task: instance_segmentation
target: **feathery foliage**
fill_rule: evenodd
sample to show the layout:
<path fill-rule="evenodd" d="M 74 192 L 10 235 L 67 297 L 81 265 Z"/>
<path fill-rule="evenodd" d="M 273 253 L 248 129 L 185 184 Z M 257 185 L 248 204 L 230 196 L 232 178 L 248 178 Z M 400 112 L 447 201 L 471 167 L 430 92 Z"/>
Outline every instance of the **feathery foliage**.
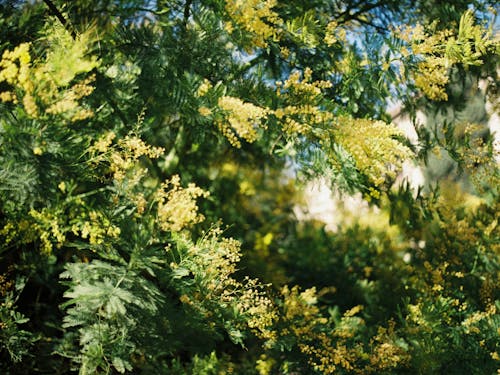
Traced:
<path fill-rule="evenodd" d="M 498 146 L 485 126 L 489 115 L 497 106 L 499 40 L 493 27 L 494 2 L 376 1 L 357 2 L 251 0 L 121 1 L 51 1 L 36 2 L 4 1 L 0 6 L 0 370 L 4 374 L 46 373 L 241 374 L 488 374 L 498 370 L 500 361 L 500 251 Z M 357 194 L 360 209 L 355 212 L 331 206 L 339 220 L 334 230 L 316 219 L 296 214 L 304 204 L 303 184 L 320 178 L 346 196 Z M 387 113 L 388 100 L 400 102 L 419 138 L 409 141 Z M 413 189 L 400 175 L 408 163 L 420 163 L 426 174 L 425 186 Z"/>

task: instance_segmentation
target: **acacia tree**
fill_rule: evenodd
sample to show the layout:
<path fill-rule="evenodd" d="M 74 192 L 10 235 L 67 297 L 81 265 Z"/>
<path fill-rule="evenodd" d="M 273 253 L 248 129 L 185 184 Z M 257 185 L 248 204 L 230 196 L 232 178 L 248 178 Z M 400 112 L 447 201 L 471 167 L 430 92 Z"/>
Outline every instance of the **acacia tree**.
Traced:
<path fill-rule="evenodd" d="M 440 123 L 440 131 L 421 131 L 420 145 L 411 144 L 385 113 L 388 97 L 403 101 L 411 113 L 424 104 L 445 109 L 447 99 L 457 94 L 453 85 L 457 72 L 483 72 L 494 84 L 499 45 L 487 23 L 488 2 L 476 2 L 476 17 L 467 2 L 428 8 L 428 2 L 413 2 L 239 1 L 82 1 L 7 2 L 1 5 L 0 128 L 1 344 L 3 373 L 228 373 L 493 373 L 499 364 L 498 222 L 498 168 L 491 139 L 466 124 Z M 292 214 L 299 195 L 294 182 L 319 175 L 346 192 L 358 192 L 379 210 L 369 225 L 359 220 L 329 234 L 318 222 L 298 222 Z M 477 189 L 465 194 L 450 184 L 423 193 L 395 183 L 403 162 L 425 157 L 436 146 L 442 147 L 471 177 Z"/>

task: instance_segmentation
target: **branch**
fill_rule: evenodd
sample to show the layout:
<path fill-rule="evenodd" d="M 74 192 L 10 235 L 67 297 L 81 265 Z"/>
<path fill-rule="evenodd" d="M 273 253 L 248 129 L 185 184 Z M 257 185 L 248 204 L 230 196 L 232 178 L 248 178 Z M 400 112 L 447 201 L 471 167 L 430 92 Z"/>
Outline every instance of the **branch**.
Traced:
<path fill-rule="evenodd" d="M 185 28 L 187 25 L 188 20 L 190 16 L 190 9 L 192 2 L 192 0 L 186 0 L 185 7 L 184 5 L 183 22 Z"/>
<path fill-rule="evenodd" d="M 389 31 L 389 29 L 379 25 L 377 25 L 373 23 L 359 18 L 356 18 L 352 20 L 368 26 L 372 27 L 378 31 L 384 34 L 388 33 Z"/>
<path fill-rule="evenodd" d="M 51 0 L 43 0 L 44 2 L 48 7 L 54 16 L 56 16 L 61 23 L 65 28 L 71 35 L 73 39 L 76 39 L 76 33 L 74 29 L 69 23 L 67 19 L 64 16 L 57 8 Z"/>
<path fill-rule="evenodd" d="M 346 23 L 347 21 L 356 19 L 357 20 L 359 16 L 372 10 L 376 8 L 380 7 L 384 5 L 385 4 L 381 1 L 382 2 L 378 2 L 371 4 L 367 4 L 366 6 L 362 7 L 353 13 L 351 15 L 351 10 L 354 10 L 357 5 L 359 5 L 363 2 L 356 3 L 354 7 L 352 7 L 341 14 L 340 14 L 338 18 L 341 19 L 340 23 Z"/>
<path fill-rule="evenodd" d="M 357 2 L 348 6 L 346 10 L 345 10 L 339 14 L 335 15 L 336 20 L 337 19 L 340 19 L 349 14 L 350 14 L 351 10 L 353 10 L 355 9 L 362 4 L 363 4 L 363 0 L 361 0 Z"/>

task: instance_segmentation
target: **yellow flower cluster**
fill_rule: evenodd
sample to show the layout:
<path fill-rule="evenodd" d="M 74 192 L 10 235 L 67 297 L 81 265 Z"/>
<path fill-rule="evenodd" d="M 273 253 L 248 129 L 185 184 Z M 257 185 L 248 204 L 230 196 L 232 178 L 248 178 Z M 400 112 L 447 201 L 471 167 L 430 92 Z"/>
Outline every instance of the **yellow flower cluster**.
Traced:
<path fill-rule="evenodd" d="M 100 153 L 107 153 L 116 135 L 114 132 L 110 131 L 106 133 L 101 137 L 101 138 L 96 141 L 93 146 L 91 146 L 90 150 L 93 151 Z"/>
<path fill-rule="evenodd" d="M 360 171 L 367 176 L 374 185 L 379 186 L 385 181 L 387 177 L 394 178 L 401 167 L 404 160 L 408 158 L 411 154 L 410 149 L 394 138 L 403 136 L 402 132 L 392 124 L 387 124 L 381 121 L 375 121 L 367 119 L 357 119 L 346 117 L 338 117 L 335 126 L 332 131 L 336 142 L 342 146 L 354 159 L 357 167 Z"/>
<path fill-rule="evenodd" d="M 129 188 L 137 184 L 147 171 L 141 167 L 139 161 L 140 157 L 145 156 L 151 158 L 157 158 L 164 153 L 164 149 L 160 147 L 154 147 L 145 143 L 143 140 L 136 136 L 129 135 L 119 140 L 114 146 L 112 143 L 116 136 L 114 132 L 107 132 L 90 147 L 89 152 L 96 154 L 92 159 L 92 163 L 108 162 L 110 171 L 113 175 L 115 182 L 120 183 L 126 181 Z"/>
<path fill-rule="evenodd" d="M 234 300 L 235 288 L 240 284 L 232 279 L 232 275 L 236 270 L 236 266 L 241 257 L 240 250 L 240 242 L 234 239 L 221 237 L 223 231 L 218 228 L 212 228 L 196 246 L 191 246 L 188 253 L 195 262 L 193 269 L 196 273 L 202 272 L 204 277 L 202 279 L 203 287 L 208 296 L 219 296 L 224 302 L 230 302 Z"/>
<path fill-rule="evenodd" d="M 127 151 L 131 158 L 135 160 L 142 156 L 146 156 L 152 158 L 157 158 L 164 153 L 164 149 L 161 147 L 156 147 L 146 144 L 143 140 L 136 136 L 127 136 L 118 142 L 119 147 L 123 150 Z"/>
<path fill-rule="evenodd" d="M 480 299 L 485 305 L 490 304 L 495 300 L 495 294 L 498 287 L 496 280 L 492 280 L 491 278 L 485 278 L 482 283 L 481 286 L 479 293 L 480 295 Z"/>
<path fill-rule="evenodd" d="M 449 81 L 448 70 L 445 58 L 430 56 L 423 61 L 418 63 L 416 72 L 414 78 L 415 84 L 429 99 L 437 101 L 442 100 L 447 100 L 448 96 L 445 90 L 445 86 Z"/>
<path fill-rule="evenodd" d="M 189 305 L 207 317 L 214 317 L 212 301 L 217 301 L 219 308 L 227 309 L 236 315 L 231 325 L 235 329 L 240 330 L 251 329 L 258 337 L 268 340 L 274 340 L 274 333 L 271 329 L 277 315 L 272 302 L 266 295 L 261 285 L 254 279 L 246 278 L 241 282 L 236 280 L 232 276 L 236 270 L 237 263 L 240 259 L 240 242 L 230 238 L 221 238 L 221 229 L 215 228 L 208 233 L 196 244 L 186 244 L 188 248 L 187 256 L 183 257 L 179 263 L 174 262 L 170 265 L 174 270 L 180 267 L 188 269 L 194 274 L 195 279 L 199 281 L 200 285 L 188 295 L 184 294 L 181 298 L 181 302 Z"/>
<path fill-rule="evenodd" d="M 101 212 L 93 210 L 81 214 L 76 223 L 71 226 L 71 230 L 74 235 L 78 235 L 84 239 L 88 238 L 90 245 L 103 244 L 105 239 L 110 237 L 113 238 L 117 238 L 121 232 L 120 228 L 112 224 L 106 216 Z"/>
<path fill-rule="evenodd" d="M 5 224 L 3 228 L 0 229 L 0 234 L 5 245 L 9 244 L 18 239 L 20 243 L 31 243 L 37 241 L 38 233 L 32 225 L 32 221 L 24 219 L 17 222 L 13 221 L 10 221 Z M 47 246 L 43 246 L 45 250 Z"/>
<path fill-rule="evenodd" d="M 360 62 L 359 63 L 356 54 L 352 51 L 347 51 L 340 60 L 335 62 L 335 68 L 338 72 L 343 74 L 347 76 L 348 75 L 352 74 L 354 69 L 357 69 L 358 65 L 365 66 L 370 64 L 370 63 L 367 57 Z"/>
<path fill-rule="evenodd" d="M 198 207 L 195 199 L 202 197 L 206 197 L 210 194 L 204 191 L 200 188 L 191 183 L 185 188 L 181 187 L 180 176 L 176 175 L 169 180 L 162 184 L 161 188 L 156 191 L 155 198 L 158 204 L 157 211 L 157 222 L 161 230 L 168 231 L 177 232 L 189 226 L 200 222 L 204 220 L 204 216 L 198 213 Z"/>
<path fill-rule="evenodd" d="M 500 173 L 498 160 L 500 160 L 500 145 L 499 141 L 495 141 L 492 148 L 480 135 L 482 127 L 480 125 L 466 124 L 464 135 L 468 140 L 469 143 L 459 148 L 458 152 L 464 161 L 465 170 L 470 174 L 471 180 L 478 192 L 484 193 L 485 186 L 498 188 L 500 185 Z"/>
<path fill-rule="evenodd" d="M 421 59 L 416 65 L 416 69 L 413 73 L 413 78 L 417 87 L 429 98 L 433 100 L 447 100 L 447 96 L 445 87 L 449 80 L 448 74 L 448 70 L 452 63 L 444 56 L 438 53 L 440 46 L 449 35 L 449 31 L 445 31 L 432 35 L 427 33 L 421 23 L 411 27 L 399 28 L 395 30 L 396 36 L 408 45 L 401 48 L 401 54 L 403 58 L 407 58 L 410 50 Z"/>
<path fill-rule="evenodd" d="M 293 335 L 301 352 L 309 357 L 309 364 L 317 371 L 324 374 L 333 374 L 340 370 L 339 367 L 344 370 L 353 371 L 355 362 L 360 355 L 358 347 L 348 348 L 347 341 L 354 336 L 354 331 L 363 325 L 363 321 L 357 317 L 347 315 L 353 315 L 359 310 L 359 306 L 343 317 L 337 327 L 328 333 L 328 319 L 324 318 L 316 305 L 317 301 L 316 290 L 312 288 L 300 293 L 298 287 L 289 288 L 285 286 L 282 290 L 284 305 L 283 317 L 286 321 L 287 328 L 280 334 Z"/>
<path fill-rule="evenodd" d="M 408 48 L 420 59 L 413 74 L 416 86 L 429 98 L 433 100 L 448 100 L 445 87 L 449 80 L 448 73 L 451 66 L 458 63 L 468 66 L 482 64 L 481 58 L 489 51 L 498 50 L 499 43 L 492 37 L 491 32 L 480 25 L 475 25 L 473 12 L 469 10 L 462 15 L 458 31 L 444 30 L 434 33 L 427 33 L 421 24 L 414 26 L 396 30 L 396 36 L 408 44 L 402 47 L 401 54 L 403 58 L 409 57 Z"/>
<path fill-rule="evenodd" d="M 135 212 L 136 216 L 141 216 L 148 209 L 154 205 L 148 203 L 151 198 L 150 194 L 144 194 L 144 188 L 141 183 L 147 174 L 147 170 L 142 163 L 141 158 L 157 158 L 164 154 L 164 149 L 160 147 L 156 147 L 149 145 L 136 135 L 131 134 L 114 142 L 116 135 L 114 132 L 110 131 L 105 133 L 98 139 L 94 143 L 89 149 L 91 166 L 96 167 L 103 164 L 105 171 L 105 175 L 111 175 L 116 188 L 119 195 L 135 207 Z M 158 190 L 161 192 L 157 194 L 156 199 L 160 196 L 167 194 L 162 190 L 168 182 Z"/>
<path fill-rule="evenodd" d="M 294 71 L 284 83 L 283 85 L 277 82 L 278 90 L 279 94 L 281 92 L 280 87 L 283 86 L 283 89 L 287 90 L 292 97 L 299 98 L 305 98 L 310 100 L 316 98 L 321 95 L 322 89 L 329 88 L 333 85 L 328 81 L 316 81 L 312 82 L 312 70 L 307 67 L 304 71 L 302 75 L 300 71 Z"/>
<path fill-rule="evenodd" d="M 325 35 L 324 40 L 327 46 L 331 46 L 337 43 L 338 42 L 344 42 L 346 38 L 346 33 L 345 29 L 339 27 L 338 23 L 336 21 L 332 21 L 327 24 L 325 31 Z"/>
<path fill-rule="evenodd" d="M 243 139 L 250 143 L 254 142 L 258 137 L 257 128 L 262 122 L 263 118 L 267 115 L 267 110 L 250 103 L 243 102 L 241 99 L 229 96 L 221 96 L 218 101 L 218 106 L 222 111 L 223 119 L 217 121 L 217 125 L 222 133 L 234 147 L 241 148 L 241 143 L 238 137 Z"/>
<path fill-rule="evenodd" d="M 475 312 L 462 321 L 461 325 L 466 329 L 466 333 L 479 333 L 480 329 L 475 325 L 483 320 L 489 320 L 493 317 L 497 316 L 498 311 L 495 304 L 490 304 L 485 311 L 479 311 Z"/>
<path fill-rule="evenodd" d="M 487 252 L 494 253 L 500 251 L 500 246 L 491 242 L 491 238 L 499 238 L 500 230 L 497 219 L 488 215 L 477 214 L 485 211 L 480 199 L 469 194 L 462 193 L 458 185 L 450 183 L 440 185 L 439 198 L 434 200 L 432 209 L 435 214 L 432 226 L 438 228 L 439 237 L 427 232 L 426 240 L 433 244 L 433 257 L 423 262 L 424 268 L 419 276 L 420 289 L 425 290 L 431 298 L 435 298 L 442 303 L 456 308 L 448 310 L 457 312 L 461 319 L 465 321 L 464 326 L 467 332 L 467 325 L 482 316 L 473 311 L 466 301 L 462 301 L 457 296 L 467 287 L 467 279 L 470 275 L 470 266 L 463 260 Z M 420 302 L 413 305 L 409 305 L 407 321 L 411 321 L 421 329 L 430 330 L 430 317 L 424 309 L 425 303 Z M 493 277 L 482 277 L 479 293 L 480 301 L 486 306 L 491 305 L 495 299 L 495 295 L 498 291 L 498 283 Z M 441 318 L 446 322 L 454 317 L 445 315 Z M 498 211 L 499 205 L 488 208 L 493 212 Z M 470 331 L 478 330 L 478 327 L 472 327 Z M 474 292 L 479 292 L 475 286 Z"/>
<path fill-rule="evenodd" d="M 203 116 L 203 117 L 207 117 L 211 115 L 212 115 L 212 110 L 209 108 L 204 106 L 200 106 L 198 110 L 199 114 Z"/>
<path fill-rule="evenodd" d="M 274 114 L 281 123 L 285 132 L 290 135 L 304 135 L 310 132 L 316 125 L 325 123 L 333 118 L 332 114 L 323 110 L 318 106 L 318 102 L 322 95 L 322 90 L 332 86 L 331 82 L 327 81 L 312 81 L 312 69 L 306 68 L 301 79 L 302 74 L 298 71 L 293 72 L 285 82 L 276 82 L 278 96 L 284 101 L 284 105 L 274 111 Z"/>
<path fill-rule="evenodd" d="M 11 51 L 6 50 L 3 54 L 0 63 L 0 82 L 4 81 L 11 85 L 14 85 L 19 83 L 27 92 L 30 86 L 29 77 L 29 71 L 31 63 L 31 57 L 29 53 L 30 43 L 22 43 Z"/>
<path fill-rule="evenodd" d="M 422 90 L 426 96 L 433 100 L 446 100 L 448 99 L 445 87 L 449 80 L 448 73 L 450 66 L 458 61 L 442 51 L 442 45 L 451 45 L 454 41 L 452 31 L 445 30 L 433 35 L 424 34 L 413 39 L 410 47 L 415 54 L 424 58 L 417 65 L 417 70 L 414 77 L 416 86 Z M 418 34 L 423 32 L 420 27 Z"/>
<path fill-rule="evenodd" d="M 204 79 L 202 83 L 198 88 L 197 93 L 196 95 L 199 97 L 205 96 L 212 87 L 212 86 L 211 82 L 207 79 Z"/>
<path fill-rule="evenodd" d="M 53 26 L 47 33 L 47 40 L 49 47 L 45 60 L 38 62 L 32 62 L 29 43 L 24 43 L 18 46 L 12 51 L 5 51 L 0 62 L 0 82 L 7 81 L 11 90 L 0 93 L 0 100 L 4 102 L 22 103 L 27 114 L 35 119 L 45 114 L 60 115 L 72 122 L 90 117 L 94 113 L 89 109 L 83 108 L 78 101 L 82 98 L 91 94 L 93 90 L 91 84 L 96 78 L 92 76 L 67 88 L 77 75 L 89 72 L 99 65 L 96 58 L 86 56 L 89 42 L 88 33 L 80 35 L 74 40 L 62 26 Z"/>
<path fill-rule="evenodd" d="M 36 221 L 33 224 L 33 230 L 39 233 L 38 239 L 41 241 L 41 250 L 47 253 L 51 253 L 53 248 L 51 240 L 52 238 L 58 248 L 65 242 L 66 238 L 64 231 L 61 227 L 60 218 L 49 210 L 44 209 L 40 212 L 32 209 L 29 214 Z"/>
<path fill-rule="evenodd" d="M 235 301 L 235 307 L 241 315 L 245 317 L 247 326 L 256 333 L 256 335 L 262 339 L 272 341 L 276 339 L 276 332 L 272 331 L 272 327 L 277 318 L 277 313 L 272 302 L 261 288 L 256 279 L 249 279 L 248 277 L 242 282 L 245 286 L 240 295 Z"/>
<path fill-rule="evenodd" d="M 421 303 L 416 303 L 418 304 L 409 304 L 407 305 L 408 315 L 407 315 L 405 320 L 409 322 L 413 322 L 414 323 L 421 328 L 425 329 L 425 328 L 429 327 L 429 324 L 423 315 Z"/>
<path fill-rule="evenodd" d="M 377 334 L 372 340 L 375 345 L 370 356 L 370 364 L 369 368 L 370 372 L 379 373 L 395 368 L 406 362 L 410 359 L 410 354 L 407 352 L 400 346 L 395 343 L 395 332 L 394 334 L 395 323 L 392 319 L 389 323 L 388 328 L 380 327 L 379 326 Z"/>
<path fill-rule="evenodd" d="M 276 12 L 272 10 L 277 4 L 277 0 L 226 0 L 225 9 L 232 21 L 227 23 L 226 30 L 232 34 L 234 27 L 233 22 L 241 29 L 250 34 L 251 38 L 250 46 L 246 46 L 250 51 L 253 47 L 262 48 L 267 47 L 269 38 L 277 38 L 279 32 L 276 28 L 282 21 Z"/>
<path fill-rule="evenodd" d="M 30 47 L 30 43 L 22 43 L 11 51 L 5 51 L 0 62 L 0 82 L 6 82 L 15 89 L 16 88 L 20 89 L 25 92 L 24 98 L 21 99 L 28 115 L 36 118 L 39 112 L 33 97 L 34 85 L 31 78 L 31 57 L 29 51 Z M 12 102 L 16 104 L 19 102 L 18 92 L 14 91 L 7 91 L 0 93 L 0 99 L 4 102 Z"/>
<path fill-rule="evenodd" d="M 259 375 L 270 375 L 274 366 L 277 362 L 271 357 L 266 356 L 268 355 L 262 354 L 256 362 L 256 364 L 255 368 L 258 372 Z"/>
<path fill-rule="evenodd" d="M 93 210 L 87 210 L 85 203 L 81 198 L 69 197 L 65 202 L 65 206 L 56 210 L 47 207 L 40 210 L 31 209 L 29 213 L 29 219 L 16 223 L 10 222 L 4 226 L 0 232 L 0 235 L 5 236 L 5 242 L 8 243 L 18 238 L 21 243 L 34 243 L 39 242 L 40 250 L 46 253 L 51 253 L 55 247 L 59 248 L 65 244 L 68 232 L 74 235 L 88 240 L 91 245 L 98 245 L 103 244 L 106 238 L 117 238 L 120 234 L 120 228 L 112 224 L 108 218 L 101 212 Z"/>
<path fill-rule="evenodd" d="M 461 265 L 463 257 L 470 252 L 485 244 L 478 243 L 478 239 L 485 238 L 493 238 L 500 235 L 500 228 L 497 224 L 496 220 L 489 219 L 484 221 L 478 219 L 474 219 L 473 213 L 481 205 L 481 200 L 472 195 L 464 193 L 458 185 L 452 184 L 446 185 L 442 183 L 439 197 L 434 208 L 439 215 L 440 220 L 437 222 L 443 234 L 443 238 L 434 238 L 434 244 L 435 248 L 440 250 L 435 254 L 447 259 L 451 264 Z M 452 276 L 457 272 L 461 272 L 466 271 L 461 268 L 456 268 L 451 270 Z M 455 239 L 452 243 L 448 242 L 451 238 Z M 496 246 L 493 244 L 488 244 L 488 246 Z M 451 247 L 454 252 L 449 252 Z M 434 268 L 443 267 L 441 265 Z"/>
<path fill-rule="evenodd" d="M 95 79 L 95 75 L 91 75 L 81 82 L 74 85 L 65 91 L 65 94 L 46 109 L 46 113 L 53 114 L 71 114 L 70 120 L 75 121 L 82 120 L 91 117 L 93 114 L 92 110 L 79 107 L 79 100 L 89 95 L 93 92 L 94 88 L 91 84 Z"/>

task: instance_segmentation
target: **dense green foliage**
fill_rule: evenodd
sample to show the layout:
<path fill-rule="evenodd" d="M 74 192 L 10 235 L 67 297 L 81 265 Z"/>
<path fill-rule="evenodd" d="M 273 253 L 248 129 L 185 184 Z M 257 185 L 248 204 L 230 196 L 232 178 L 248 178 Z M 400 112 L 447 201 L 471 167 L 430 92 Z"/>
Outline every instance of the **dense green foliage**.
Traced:
<path fill-rule="evenodd" d="M 494 374 L 500 371 L 500 252 L 498 148 L 485 123 L 498 108 L 499 40 L 494 31 L 495 2 L 379 1 L 176 0 L 162 1 L 10 1 L 0 2 L 0 372 L 4 374 L 128 373 L 158 374 Z M 323 181 L 344 197 L 356 195 L 360 210 L 331 207 L 339 221 L 334 230 L 313 217 L 296 215 L 305 202 L 304 187 L 308 181 Z M 389 102 L 399 102 L 419 136 L 412 142 L 392 122 L 387 110 Z M 420 189 L 401 179 L 404 163 L 422 166 L 427 181 Z"/>

